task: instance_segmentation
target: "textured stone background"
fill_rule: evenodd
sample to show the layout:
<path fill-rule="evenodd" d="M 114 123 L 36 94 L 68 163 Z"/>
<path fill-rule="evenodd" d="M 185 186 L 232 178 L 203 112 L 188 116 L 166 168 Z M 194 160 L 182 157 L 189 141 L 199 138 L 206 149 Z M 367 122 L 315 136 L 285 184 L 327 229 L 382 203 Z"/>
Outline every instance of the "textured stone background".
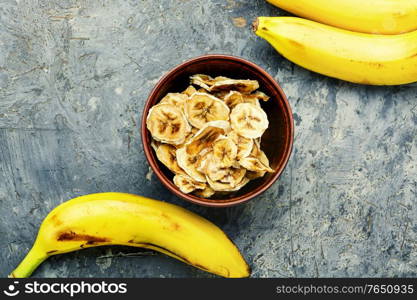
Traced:
<path fill-rule="evenodd" d="M 205 0 L 123 1 L 72 1 L 0 0 L 0 238 L 0 276 L 6 276 L 20 261 L 33 242 L 38 226 L 49 211 L 58 204 L 73 197 L 93 192 L 114 191 L 136 193 L 179 204 L 203 215 L 222 227 L 235 241 L 253 267 L 253 277 L 342 277 L 417 276 L 417 138 L 417 86 L 385 87 L 359 86 L 324 77 L 302 69 L 285 60 L 264 41 L 252 34 L 250 24 L 257 15 L 286 15 L 264 1 Z M 170 194 L 150 172 L 142 150 L 138 125 L 145 99 L 155 83 L 167 70 L 187 59 L 204 53 L 223 53 L 243 56 L 262 66 L 280 82 L 292 106 L 296 124 L 295 147 L 286 171 L 277 183 L 263 195 L 247 204 L 227 209 L 211 209 L 190 205 Z M 163 255 L 136 254 L 137 248 L 105 247 L 52 257 L 33 274 L 39 277 L 209 277 L 212 276 Z"/>

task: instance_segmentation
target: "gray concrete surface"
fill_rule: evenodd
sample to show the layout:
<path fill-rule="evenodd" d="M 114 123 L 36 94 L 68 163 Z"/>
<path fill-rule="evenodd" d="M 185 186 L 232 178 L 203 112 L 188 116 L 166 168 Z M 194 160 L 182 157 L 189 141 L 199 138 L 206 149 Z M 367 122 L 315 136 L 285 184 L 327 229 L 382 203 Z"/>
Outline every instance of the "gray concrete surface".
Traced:
<path fill-rule="evenodd" d="M 46 214 L 58 204 L 73 197 L 93 192 L 114 191 L 136 193 L 179 204 L 203 215 L 222 227 L 237 244 L 253 268 L 253 277 L 344 277 L 417 276 L 417 138 L 417 86 L 373 87 L 353 85 L 306 71 L 285 60 L 264 41 L 252 34 L 250 24 L 256 16 L 287 14 L 263 1 L 212 0 L 112 1 L 74 1 L 0 0 L 0 237 L 0 276 L 5 276 L 18 264 L 32 244 L 39 225 Z M 222 53 L 242 56 L 262 66 L 280 82 L 292 106 L 296 123 L 296 134 L 293 155 L 284 174 L 276 184 L 264 194 L 247 204 L 227 209 L 210 209 L 189 204 L 169 193 L 149 170 L 140 142 L 139 121 L 144 102 L 151 88 L 166 71 L 184 60 L 204 53 Z M 52 257 L 33 274 L 38 277 L 210 277 L 211 275 L 164 256 L 122 247 L 103 247 Z"/>

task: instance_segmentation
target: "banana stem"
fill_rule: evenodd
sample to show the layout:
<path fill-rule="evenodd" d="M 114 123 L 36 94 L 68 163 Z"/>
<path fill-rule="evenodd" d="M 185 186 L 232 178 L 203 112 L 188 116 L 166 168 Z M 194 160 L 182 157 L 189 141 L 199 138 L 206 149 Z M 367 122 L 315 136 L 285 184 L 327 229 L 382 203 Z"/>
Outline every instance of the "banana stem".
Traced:
<path fill-rule="evenodd" d="M 45 252 L 33 247 L 26 256 L 23 260 L 18 266 L 9 276 L 11 278 L 24 278 L 29 277 L 36 268 L 48 257 Z"/>

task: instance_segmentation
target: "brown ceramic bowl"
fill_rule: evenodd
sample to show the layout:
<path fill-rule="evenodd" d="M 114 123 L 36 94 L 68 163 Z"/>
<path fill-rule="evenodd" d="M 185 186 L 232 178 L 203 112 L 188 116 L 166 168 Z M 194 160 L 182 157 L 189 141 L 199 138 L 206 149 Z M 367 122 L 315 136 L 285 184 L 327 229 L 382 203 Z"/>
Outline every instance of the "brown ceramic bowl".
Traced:
<path fill-rule="evenodd" d="M 204 55 L 187 61 L 177 66 L 161 78 L 149 95 L 143 111 L 141 126 L 142 141 L 146 157 L 155 174 L 168 189 L 176 195 L 191 202 L 205 206 L 220 207 L 231 206 L 245 202 L 257 196 L 265 191 L 276 181 L 283 171 L 289 159 L 292 149 L 294 133 L 293 117 L 289 103 L 284 93 L 276 81 L 264 70 L 255 64 L 239 57 L 220 55 Z M 151 136 L 146 127 L 146 119 L 149 109 L 156 104 L 169 92 L 182 92 L 189 84 L 189 76 L 194 74 L 206 74 L 212 76 L 224 76 L 236 79 L 251 79 L 258 80 L 260 86 L 259 90 L 269 95 L 271 99 L 267 102 L 261 102 L 262 107 L 268 115 L 269 127 L 262 137 L 261 149 L 265 152 L 275 173 L 268 173 L 263 177 L 251 181 L 240 190 L 226 196 L 207 199 L 190 194 L 184 194 L 173 184 L 173 174 L 162 164 L 158 160 L 151 146 Z"/>

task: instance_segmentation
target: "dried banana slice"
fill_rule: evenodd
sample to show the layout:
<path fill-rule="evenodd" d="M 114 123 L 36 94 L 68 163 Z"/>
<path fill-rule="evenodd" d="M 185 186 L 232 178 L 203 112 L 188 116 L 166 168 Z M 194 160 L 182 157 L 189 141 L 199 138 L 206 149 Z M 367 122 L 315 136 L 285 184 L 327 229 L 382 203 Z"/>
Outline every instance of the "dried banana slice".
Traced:
<path fill-rule="evenodd" d="M 254 139 L 254 145 L 251 152 L 250 156 L 256 157 L 257 158 L 265 165 L 269 167 L 269 161 L 265 153 L 261 150 L 260 139 L 258 138 L 259 139 Z"/>
<path fill-rule="evenodd" d="M 215 160 L 212 154 L 206 159 L 205 164 L 205 173 L 207 177 L 214 181 L 218 181 L 227 176 L 229 168 L 223 167 L 220 164 L 216 159 Z"/>
<path fill-rule="evenodd" d="M 205 183 L 198 182 L 193 180 L 190 176 L 181 174 L 178 174 L 174 176 L 173 181 L 174 183 L 182 192 L 187 194 L 192 192 L 196 190 L 203 190 L 207 187 Z"/>
<path fill-rule="evenodd" d="M 220 91 L 212 94 L 216 97 L 224 101 L 226 96 L 231 92 L 229 91 L 225 90 L 227 91 Z"/>
<path fill-rule="evenodd" d="M 214 79 L 211 77 L 207 75 L 201 74 L 196 74 L 192 76 L 190 76 L 190 79 L 191 83 L 199 86 L 205 89 L 205 90 L 209 90 L 211 85 L 214 83 Z"/>
<path fill-rule="evenodd" d="M 212 154 L 210 154 L 206 162 L 206 166 L 205 173 L 208 178 L 213 181 L 218 181 L 229 184 L 233 187 L 242 180 L 246 173 L 246 169 L 244 169 L 239 166 L 238 168 L 228 167 L 223 167 L 218 159 Z"/>
<path fill-rule="evenodd" d="M 237 105 L 241 103 L 244 103 L 244 99 L 242 94 L 239 92 L 235 91 L 231 91 L 224 97 L 224 101 L 229 108 L 232 109 Z"/>
<path fill-rule="evenodd" d="M 237 146 L 238 150 L 236 159 L 239 160 L 250 155 L 252 151 L 254 143 L 254 140 L 243 137 L 239 135 L 236 132 L 232 131 L 228 134 L 228 138 L 230 138 Z"/>
<path fill-rule="evenodd" d="M 244 177 L 241 182 L 236 185 L 233 191 L 235 191 L 239 190 L 244 186 L 250 181 L 247 177 Z"/>
<path fill-rule="evenodd" d="M 212 152 L 210 151 L 206 151 L 202 154 L 200 154 L 198 160 L 196 164 L 197 167 L 195 168 L 201 173 L 206 174 L 207 170 L 208 163 L 211 158 L 212 154 Z"/>
<path fill-rule="evenodd" d="M 193 93 L 197 92 L 197 91 L 194 86 L 191 85 L 189 86 L 181 93 L 187 95 L 188 97 L 192 95 Z"/>
<path fill-rule="evenodd" d="M 161 99 L 160 104 L 171 104 L 177 107 L 183 107 L 185 102 L 188 98 L 188 96 L 184 94 L 180 93 L 168 93 L 165 97 Z"/>
<path fill-rule="evenodd" d="M 254 140 L 253 138 L 253 146 L 252 148 L 249 156 L 256 157 L 258 157 L 260 153 L 260 140 L 259 138 L 255 138 Z"/>
<path fill-rule="evenodd" d="M 201 160 L 201 159 L 200 155 L 189 155 L 187 152 L 185 147 L 183 147 L 176 150 L 176 156 L 177 162 L 180 167 L 181 168 L 194 180 L 200 182 L 206 182 L 206 180 L 205 175 L 200 172 L 199 172 L 198 168 L 200 164 Z"/>
<path fill-rule="evenodd" d="M 256 105 L 257 107 L 261 107 L 259 100 L 267 101 L 269 98 L 267 95 L 261 92 L 257 92 L 250 94 L 243 94 L 239 92 L 235 91 L 231 91 L 222 98 L 226 104 L 231 109 L 232 109 L 237 105 L 241 103 L 250 103 Z"/>
<path fill-rule="evenodd" d="M 237 133 L 242 136 L 248 138 L 257 138 L 261 136 L 268 127 L 269 123 L 266 113 L 260 108 L 252 104 L 248 103 L 241 103 L 236 106 L 232 111 L 230 116 L 231 124 L 232 129 Z"/>
<path fill-rule="evenodd" d="M 210 92 L 216 92 L 224 90 L 235 90 L 243 93 L 248 94 L 254 91 L 259 88 L 259 84 L 258 81 L 254 80 L 243 80 L 227 79 L 223 79 L 221 80 L 215 80 L 215 82 L 209 89 Z"/>
<path fill-rule="evenodd" d="M 214 79 L 210 76 L 203 74 L 194 74 L 196 75 L 190 76 L 190 81 L 191 83 L 199 86 L 205 89 L 205 90 L 209 90 L 211 86 L 215 84 L 217 82 L 219 82 L 227 80 L 231 80 L 232 79 L 222 76 L 218 76 L 215 78 Z"/>
<path fill-rule="evenodd" d="M 262 100 L 264 102 L 268 101 L 271 98 L 262 92 L 258 91 L 257 91 L 251 94 L 243 94 L 243 102 L 247 103 L 251 103 L 256 105 L 257 106 L 261 107 L 260 102 L 258 101 Z"/>
<path fill-rule="evenodd" d="M 247 170 L 243 168 L 230 168 L 225 176 L 219 180 L 220 182 L 225 183 L 229 183 L 236 186 L 237 185 L 242 181 L 246 174 Z"/>
<path fill-rule="evenodd" d="M 175 106 L 171 104 L 158 104 L 160 105 L 153 106 L 150 110 L 147 117 L 147 127 L 151 134 L 154 139 L 161 142 L 171 144 L 179 144 L 183 143 L 188 133 L 190 132 L 191 128 L 181 110 Z"/>
<path fill-rule="evenodd" d="M 162 143 L 159 142 L 154 140 L 153 138 L 151 141 L 151 146 L 154 150 L 156 152 L 158 148 Z"/>
<path fill-rule="evenodd" d="M 205 127 L 212 126 L 212 127 L 216 127 L 220 128 L 224 130 L 225 134 L 227 134 L 232 130 L 229 121 L 218 120 L 216 121 L 211 121 L 205 124 Z"/>
<path fill-rule="evenodd" d="M 215 84 L 215 83 L 227 80 L 231 80 L 231 78 L 226 77 L 222 76 L 219 76 L 215 77 L 215 78 L 211 85 Z"/>
<path fill-rule="evenodd" d="M 273 173 L 275 171 L 268 166 L 267 166 L 262 163 L 259 158 L 251 157 L 247 157 L 240 160 L 239 163 L 242 167 L 250 171 L 257 172 L 261 172 L 266 171 L 264 172 L 269 172 Z"/>
<path fill-rule="evenodd" d="M 263 177 L 266 173 L 266 171 L 252 172 L 254 171 L 247 171 L 246 173 L 246 177 L 250 180 L 252 180 Z"/>
<path fill-rule="evenodd" d="M 245 176 L 251 180 L 261 177 L 263 177 L 266 173 L 268 171 L 248 171 Z M 260 151 L 258 155 L 258 158 L 261 163 L 265 166 L 269 167 L 269 161 L 267 157 L 263 151 Z"/>
<path fill-rule="evenodd" d="M 262 177 L 267 171 L 271 173 L 275 172 L 269 165 L 269 161 L 267 157 L 263 151 L 260 148 L 259 142 L 255 140 L 250 156 L 241 159 L 239 162 L 240 165 L 248 170 L 253 172 L 257 172 L 259 176 L 263 171 Z"/>
<path fill-rule="evenodd" d="M 275 172 L 269 165 L 269 161 L 266 155 L 260 148 L 260 143 L 258 139 L 255 139 L 253 147 L 250 156 L 244 158 L 238 161 L 240 165 L 245 168 L 249 171 L 247 177 L 252 180 L 253 179 L 264 176 L 266 172 L 274 173 Z"/>
<path fill-rule="evenodd" d="M 183 143 L 178 145 L 174 145 L 177 149 L 183 147 L 193 139 L 196 134 L 196 133 L 200 130 L 194 127 L 192 127 L 190 132 L 187 135 Z"/>
<path fill-rule="evenodd" d="M 208 92 L 208 91 L 202 88 L 201 88 L 197 90 L 197 93 L 203 93 L 208 95 L 212 95 L 209 93 Z"/>
<path fill-rule="evenodd" d="M 218 120 L 228 120 L 230 111 L 226 104 L 221 100 L 213 96 L 206 93 L 200 93 L 198 92 L 193 94 L 185 104 L 185 113 L 187 118 L 191 125 L 200 129 L 204 127 L 207 122 Z"/>
<path fill-rule="evenodd" d="M 258 158 L 261 162 L 261 163 L 269 168 L 270 168 L 269 161 L 269 160 L 264 152 L 265 151 L 260 150 L 260 155 L 259 153 Z"/>
<path fill-rule="evenodd" d="M 177 150 L 174 146 L 167 144 L 162 144 L 157 148 L 156 153 L 156 155 L 159 161 L 165 165 L 171 171 L 176 174 L 181 174 L 185 175 L 186 174 L 183 169 L 179 166 L 176 157 L 176 150 Z"/>
<path fill-rule="evenodd" d="M 261 149 L 261 142 L 260 138 L 257 138 L 253 140 L 254 142 L 253 149 L 252 147 L 251 153 L 250 155 L 254 157 L 258 157 L 259 156 L 261 152 L 260 147 Z"/>
<path fill-rule="evenodd" d="M 261 108 L 261 106 L 259 100 L 255 95 L 254 97 L 251 93 L 251 95 L 243 95 L 243 103 L 249 103 L 256 106 L 257 107 Z"/>
<path fill-rule="evenodd" d="M 240 189 L 249 182 L 249 179 L 245 177 L 238 183 L 235 185 L 233 185 L 229 183 L 223 183 L 219 181 L 213 181 L 209 178 L 207 176 L 207 181 L 209 185 L 214 191 L 219 192 L 229 192 L 236 191 Z"/>
<path fill-rule="evenodd" d="M 269 96 L 264 93 L 260 91 L 258 91 L 254 92 L 253 94 L 250 94 L 256 97 L 256 98 L 265 102 L 269 100 L 270 98 Z"/>
<path fill-rule="evenodd" d="M 215 194 L 215 192 L 210 186 L 206 186 L 206 188 L 202 190 L 196 190 L 194 193 L 196 196 L 205 198 L 209 198 Z"/>
<path fill-rule="evenodd" d="M 189 155 L 198 155 L 203 149 L 207 149 L 211 147 L 216 140 L 222 135 L 226 133 L 225 127 L 228 126 L 228 122 L 209 122 L 206 126 L 196 133 L 194 137 L 185 145 L 186 151 Z"/>
<path fill-rule="evenodd" d="M 217 140 L 216 140 L 213 145 L 213 157 L 218 160 L 221 167 L 231 167 L 234 163 L 236 161 L 238 149 L 237 145 L 230 139 L 226 138 L 222 138 Z"/>
<path fill-rule="evenodd" d="M 185 142 L 183 143 L 187 143 L 192 140 L 199 130 L 198 128 L 192 127 L 190 131 L 187 136 L 186 135 Z"/>

